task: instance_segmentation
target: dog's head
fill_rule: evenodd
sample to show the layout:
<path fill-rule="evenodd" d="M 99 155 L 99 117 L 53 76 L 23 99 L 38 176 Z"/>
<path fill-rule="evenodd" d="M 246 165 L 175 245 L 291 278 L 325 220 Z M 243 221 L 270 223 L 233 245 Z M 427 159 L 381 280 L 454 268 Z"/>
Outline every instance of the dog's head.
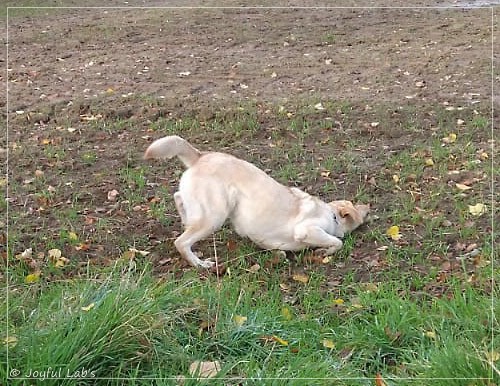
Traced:
<path fill-rule="evenodd" d="M 336 232 L 336 236 L 341 237 L 357 228 L 364 223 L 370 211 L 370 206 L 361 204 L 355 205 L 350 201 L 344 200 L 339 200 L 337 201 L 333 201 L 327 204 L 331 207 L 337 219 L 338 225 Z"/>

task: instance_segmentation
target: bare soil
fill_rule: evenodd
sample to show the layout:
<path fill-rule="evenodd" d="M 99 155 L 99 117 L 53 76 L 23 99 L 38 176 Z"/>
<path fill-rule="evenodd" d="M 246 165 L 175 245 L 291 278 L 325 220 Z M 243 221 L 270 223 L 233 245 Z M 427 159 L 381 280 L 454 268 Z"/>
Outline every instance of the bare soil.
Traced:
<path fill-rule="evenodd" d="M 276 117 L 280 105 L 287 109 L 331 101 L 349 106 L 348 120 L 342 112 L 327 118 L 327 112 L 316 111 L 316 119 L 331 118 L 335 124 L 327 131 L 314 131 L 304 141 L 304 157 L 321 158 L 333 152 L 351 151 L 360 164 L 357 175 L 348 175 L 347 169 L 330 170 L 338 198 L 354 198 L 362 184 L 382 220 L 391 200 L 367 182 L 380 171 L 386 157 L 429 135 L 430 131 L 417 133 L 406 130 L 411 117 L 430 130 L 440 123 L 436 109 L 454 106 L 489 116 L 492 102 L 499 103 L 491 94 L 492 48 L 492 9 L 368 8 L 318 9 L 283 8 L 147 9 L 47 9 L 28 16 L 21 10 L 10 10 L 8 29 L 8 118 L 11 190 L 12 233 L 17 235 L 12 245 L 17 254 L 30 245 L 41 251 L 66 223 L 59 213 L 78 197 L 77 234 L 92 246 L 77 253 L 83 263 L 97 260 L 110 263 L 127 248 L 120 240 L 126 239 L 155 251 L 153 262 L 166 272 L 180 265 L 171 242 L 181 227 L 175 212 L 169 225 L 161 225 L 142 208 L 127 209 L 127 203 L 110 201 L 107 193 L 114 189 L 122 193 L 124 181 L 117 172 L 125 166 L 143 166 L 140 156 L 151 140 L 165 134 L 150 128 L 160 119 L 180 120 L 190 118 L 203 124 L 221 116 L 228 120 L 247 106 L 255 107 L 259 130 L 247 134 L 197 132 L 196 136 L 187 138 L 204 150 L 221 148 L 254 162 L 273 174 L 282 161 L 266 158 L 271 136 L 278 132 L 286 146 L 295 142 L 293 134 Z M 174 191 L 180 168 L 179 163 L 155 164 L 147 178 L 153 182 L 142 205 L 147 206 L 161 184 Z M 358 266 L 360 277 L 369 278 L 368 263 L 376 270 L 385 264 L 373 247 L 357 243 L 349 266 L 337 268 L 339 274 Z M 304 180 L 292 182 L 320 196 L 322 180 L 308 179 L 306 169 Z M 39 197 L 43 186 L 57 189 L 47 200 Z M 44 172 L 44 183 L 33 187 L 37 169 Z M 47 154 L 47 145 L 63 151 L 59 157 Z M 479 133 L 476 141 L 487 144 L 488 132 Z M 102 219 L 107 220 L 104 233 L 96 225 Z M 210 254 L 211 240 L 200 247 Z M 233 248 L 226 244 L 222 246 L 230 255 Z M 357 149 L 349 148 L 349 141 L 357 143 Z M 401 111 L 415 111 L 414 117 Z M 84 154 L 94 155 L 85 161 Z"/>

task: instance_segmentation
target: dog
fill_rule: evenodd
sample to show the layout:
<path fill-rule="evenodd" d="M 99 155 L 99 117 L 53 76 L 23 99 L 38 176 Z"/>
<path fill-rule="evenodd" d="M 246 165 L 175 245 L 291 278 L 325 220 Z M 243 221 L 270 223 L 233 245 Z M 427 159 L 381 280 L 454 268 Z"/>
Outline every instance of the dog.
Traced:
<path fill-rule="evenodd" d="M 297 251 L 307 248 L 320 248 L 319 253 L 326 255 L 330 255 L 342 248 L 341 238 L 361 225 L 366 219 L 370 209 L 368 205 L 354 205 L 349 201 L 344 200 L 327 203 L 295 187 L 285 187 L 253 164 L 228 154 L 217 152 L 201 152 L 180 136 L 167 136 L 153 142 L 144 153 L 144 159 L 169 159 L 176 156 L 187 168 L 180 180 L 179 190 L 173 196 L 176 207 L 186 230 L 173 242 L 181 255 L 191 266 L 209 268 L 215 265 L 213 261 L 199 259 L 191 248 L 195 243 L 220 229 L 228 218 L 239 236 L 247 237 L 260 247 L 267 250 Z"/>

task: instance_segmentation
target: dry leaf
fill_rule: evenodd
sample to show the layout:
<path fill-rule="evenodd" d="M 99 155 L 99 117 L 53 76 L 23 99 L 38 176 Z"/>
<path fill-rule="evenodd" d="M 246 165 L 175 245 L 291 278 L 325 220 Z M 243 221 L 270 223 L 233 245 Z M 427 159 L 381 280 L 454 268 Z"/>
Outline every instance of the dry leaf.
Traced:
<path fill-rule="evenodd" d="M 221 366 L 219 361 L 194 361 L 189 367 L 189 372 L 192 377 L 197 377 L 198 379 L 215 377 L 220 370 Z"/>
<path fill-rule="evenodd" d="M 485 205 L 481 203 L 477 203 L 476 205 L 469 205 L 469 213 L 473 215 L 474 216 L 479 216 L 485 213 L 487 209 Z"/>
<path fill-rule="evenodd" d="M 64 267 L 70 260 L 67 258 L 62 256 L 58 258 L 55 263 L 55 267 L 60 268 Z"/>
<path fill-rule="evenodd" d="M 29 274 L 25 277 L 25 280 L 24 280 L 26 284 L 30 284 L 38 282 L 40 278 L 40 272 L 37 272 Z"/>
<path fill-rule="evenodd" d="M 145 256 L 146 256 L 151 253 L 150 252 L 141 250 L 136 250 L 138 249 L 131 247 L 133 248 L 129 248 L 129 251 L 135 253 L 133 254 L 137 253 L 144 257 Z"/>
<path fill-rule="evenodd" d="M 496 362 L 500 360 L 500 353 L 497 351 L 494 350 L 486 352 L 486 357 L 489 362 Z"/>
<path fill-rule="evenodd" d="M 329 339 L 323 339 L 322 342 L 323 347 L 330 349 L 334 349 L 335 347 L 335 345 L 333 341 Z"/>
<path fill-rule="evenodd" d="M 29 249 L 25 249 L 22 253 L 15 256 L 16 259 L 19 260 L 24 260 L 31 259 L 32 257 L 32 248 L 27 248 Z"/>
<path fill-rule="evenodd" d="M 301 283 L 306 284 L 308 283 L 309 277 L 307 275 L 303 274 L 294 274 L 292 277 L 293 280 Z"/>
<path fill-rule="evenodd" d="M 233 318 L 233 320 L 237 326 L 241 326 L 247 321 L 247 317 L 239 315 L 234 315 Z"/>
<path fill-rule="evenodd" d="M 91 309 L 95 307 L 95 303 L 93 302 L 91 303 L 87 306 L 83 306 L 82 305 L 81 310 L 87 312 L 91 310 Z"/>
<path fill-rule="evenodd" d="M 435 332 L 436 331 L 430 330 L 424 332 L 424 336 L 425 336 L 431 339 L 436 339 L 437 336 Z"/>
<path fill-rule="evenodd" d="M 322 104 L 321 102 L 314 105 L 314 107 L 315 109 L 320 111 L 325 109 Z"/>
<path fill-rule="evenodd" d="M 466 190 L 472 189 L 473 188 L 469 186 L 461 183 L 456 183 L 455 185 L 458 189 L 463 191 Z"/>
<path fill-rule="evenodd" d="M 116 189 L 112 189 L 114 190 L 108 191 L 107 196 L 108 201 L 115 201 L 117 196 L 119 193 Z"/>
<path fill-rule="evenodd" d="M 425 166 L 430 167 L 432 167 L 434 164 L 434 162 L 432 158 L 426 158 L 425 161 Z"/>
<path fill-rule="evenodd" d="M 289 307 L 282 307 L 281 312 L 282 317 L 286 320 L 291 320 L 293 317 L 293 315 Z"/>
<path fill-rule="evenodd" d="M 55 249 L 50 249 L 48 252 L 48 257 L 51 262 L 54 262 L 61 258 L 62 254 L 61 250 L 54 248 Z"/>
<path fill-rule="evenodd" d="M 375 386 L 387 386 L 387 385 L 383 379 L 380 373 L 377 373 L 375 379 Z"/>
<path fill-rule="evenodd" d="M 446 144 L 454 143 L 456 141 L 457 137 L 458 136 L 454 133 L 449 133 L 447 137 L 442 138 L 442 142 Z"/>
<path fill-rule="evenodd" d="M 387 229 L 386 233 L 391 239 L 396 241 L 402 238 L 402 236 L 400 232 L 399 231 L 399 227 L 395 225 Z"/>
<path fill-rule="evenodd" d="M 3 344 L 11 348 L 15 347 L 17 345 L 17 341 L 18 341 L 17 337 L 12 335 L 13 336 L 8 336 L 3 339 Z"/>
<path fill-rule="evenodd" d="M 289 342 L 277 336 L 274 335 L 270 338 L 272 338 L 272 340 L 284 346 L 288 346 L 289 344 Z"/>

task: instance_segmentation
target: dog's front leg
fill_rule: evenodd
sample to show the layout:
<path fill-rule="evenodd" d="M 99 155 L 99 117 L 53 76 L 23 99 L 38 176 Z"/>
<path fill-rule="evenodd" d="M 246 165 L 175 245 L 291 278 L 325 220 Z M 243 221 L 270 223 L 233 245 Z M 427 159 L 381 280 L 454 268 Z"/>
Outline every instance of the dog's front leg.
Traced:
<path fill-rule="evenodd" d="M 321 254 L 330 255 L 340 250 L 343 244 L 340 239 L 325 232 L 321 227 L 310 225 L 298 225 L 295 230 L 294 236 L 295 240 L 305 244 L 306 246 L 313 247 L 317 247 L 321 248 Z"/>

